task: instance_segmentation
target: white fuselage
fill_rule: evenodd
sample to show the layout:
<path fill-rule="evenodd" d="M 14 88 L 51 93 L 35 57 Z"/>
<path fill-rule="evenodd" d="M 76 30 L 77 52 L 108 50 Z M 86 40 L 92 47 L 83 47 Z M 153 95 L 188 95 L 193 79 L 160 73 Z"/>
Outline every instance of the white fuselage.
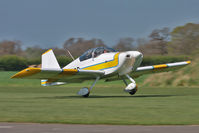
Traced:
<path fill-rule="evenodd" d="M 137 69 L 137 67 L 141 64 L 143 56 L 140 52 L 136 51 L 129 51 L 125 52 L 116 52 L 104 53 L 94 58 L 94 57 L 91 58 L 86 60 L 80 61 L 80 59 L 78 58 L 63 68 L 64 69 L 70 69 L 89 70 L 100 70 L 104 71 L 105 75 L 113 74 L 114 73 L 118 73 L 119 75 L 123 75 L 128 73 L 132 71 Z"/>

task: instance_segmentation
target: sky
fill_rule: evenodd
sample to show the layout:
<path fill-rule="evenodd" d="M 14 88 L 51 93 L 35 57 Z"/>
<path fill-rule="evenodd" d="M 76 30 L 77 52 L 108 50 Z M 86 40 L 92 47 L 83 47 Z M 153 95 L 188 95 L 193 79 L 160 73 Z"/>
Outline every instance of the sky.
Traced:
<path fill-rule="evenodd" d="M 120 38 L 127 37 L 139 38 L 146 37 L 151 33 L 153 29 L 160 29 L 164 27 L 168 27 L 171 29 L 177 26 L 183 25 L 189 22 L 195 23 L 199 23 L 199 0 L 0 0 L 0 41 L 5 40 L 18 40 L 22 41 L 24 47 L 38 45 L 43 48 L 56 47 L 62 47 L 64 41 L 72 37 L 81 37 L 87 39 L 95 38 L 102 39 L 108 47 L 117 43 Z"/>

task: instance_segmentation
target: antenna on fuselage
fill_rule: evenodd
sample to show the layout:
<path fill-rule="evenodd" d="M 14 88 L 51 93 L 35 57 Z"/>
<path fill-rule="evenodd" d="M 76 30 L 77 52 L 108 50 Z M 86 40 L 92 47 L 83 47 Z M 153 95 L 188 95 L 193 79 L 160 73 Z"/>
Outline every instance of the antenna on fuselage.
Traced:
<path fill-rule="evenodd" d="M 75 60 L 74 58 L 68 49 L 66 49 L 66 50 L 72 59 Z"/>

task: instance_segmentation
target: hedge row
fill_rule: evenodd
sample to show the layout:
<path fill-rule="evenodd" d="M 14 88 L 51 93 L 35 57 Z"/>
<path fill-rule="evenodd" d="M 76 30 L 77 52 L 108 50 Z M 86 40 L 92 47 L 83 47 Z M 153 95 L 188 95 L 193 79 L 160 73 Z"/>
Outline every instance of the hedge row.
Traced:
<path fill-rule="evenodd" d="M 12 55 L 8 55 L 4 56 L 1 56 L 0 59 L 0 70 L 9 71 L 16 71 L 21 70 L 26 68 L 30 65 L 39 65 L 41 63 L 41 59 L 39 58 L 29 59 L 23 58 L 25 57 L 20 57 Z M 141 65 L 142 66 L 152 65 L 157 64 L 170 63 L 180 61 L 188 60 L 189 58 L 185 56 L 152 56 L 148 57 L 144 57 L 143 61 Z M 57 59 L 61 67 L 65 66 L 66 65 L 72 61 L 72 59 L 62 56 L 58 57 L 57 58 Z"/>
<path fill-rule="evenodd" d="M 1 56 L 0 59 L 0 70 L 10 71 L 11 70 L 16 71 L 14 70 L 19 70 L 23 69 L 27 67 L 27 60 L 25 58 L 11 55 L 6 55 L 8 56 Z"/>
<path fill-rule="evenodd" d="M 41 59 L 39 58 L 28 59 L 26 58 L 13 55 L 7 55 L 5 56 L 1 56 L 0 59 L 0 70 L 9 71 L 16 71 L 24 69 L 31 65 L 37 65 L 41 64 Z M 66 57 L 60 56 L 61 57 L 57 57 L 57 59 L 61 67 L 62 67 L 71 62 L 73 60 L 71 59 Z"/>

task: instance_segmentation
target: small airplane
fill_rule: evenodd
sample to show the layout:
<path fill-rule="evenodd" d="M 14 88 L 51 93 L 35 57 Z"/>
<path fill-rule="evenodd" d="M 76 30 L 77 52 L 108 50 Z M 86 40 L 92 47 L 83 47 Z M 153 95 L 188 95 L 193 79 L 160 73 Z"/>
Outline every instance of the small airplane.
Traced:
<path fill-rule="evenodd" d="M 104 81 L 108 82 L 116 80 L 123 80 L 126 86 L 125 91 L 132 95 L 136 93 L 138 89 L 137 85 L 134 79 L 144 74 L 147 74 L 160 72 L 164 72 L 178 69 L 187 65 L 191 63 L 191 61 L 187 61 L 172 63 L 158 65 L 148 66 L 139 67 L 141 63 L 143 58 L 143 54 L 137 51 L 133 51 L 119 52 L 111 48 L 103 47 L 91 48 L 78 58 L 73 61 L 61 69 L 52 49 L 49 50 L 42 54 L 41 68 L 27 68 L 19 72 L 10 78 L 18 78 L 37 79 L 41 79 L 41 85 L 44 86 L 60 85 L 68 83 L 80 83 L 87 80 L 95 80 L 89 89 L 85 87 L 81 89 L 77 94 L 84 97 L 88 97 L 92 89 L 96 83 L 99 79 L 103 79 Z M 130 84 L 126 83 L 129 78 Z"/>

